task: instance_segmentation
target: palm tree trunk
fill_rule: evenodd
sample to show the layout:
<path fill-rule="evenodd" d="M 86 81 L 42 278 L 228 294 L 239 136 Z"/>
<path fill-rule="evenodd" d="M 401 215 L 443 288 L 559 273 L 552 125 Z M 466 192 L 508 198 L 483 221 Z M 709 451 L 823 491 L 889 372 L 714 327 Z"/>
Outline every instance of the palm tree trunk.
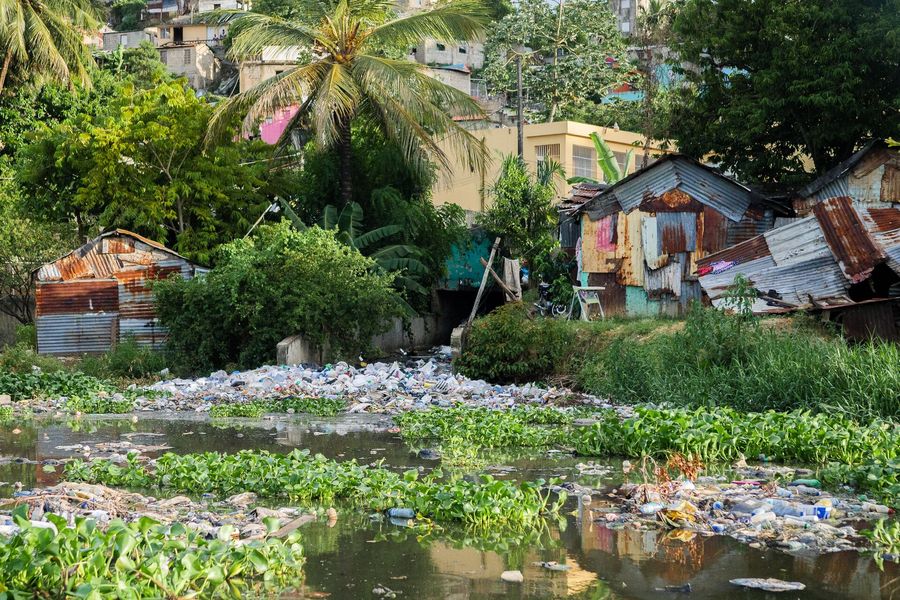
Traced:
<path fill-rule="evenodd" d="M 350 122 L 349 119 L 340 125 L 340 140 L 337 147 L 339 158 L 340 196 L 342 206 L 347 206 L 352 200 L 352 138 Z"/>
<path fill-rule="evenodd" d="M 5 81 L 7 76 L 13 53 L 11 48 L 9 48 L 6 53 L 3 63 L 2 67 L 2 71 L 0 71 L 0 93 L 2 93 L 5 85 Z"/>

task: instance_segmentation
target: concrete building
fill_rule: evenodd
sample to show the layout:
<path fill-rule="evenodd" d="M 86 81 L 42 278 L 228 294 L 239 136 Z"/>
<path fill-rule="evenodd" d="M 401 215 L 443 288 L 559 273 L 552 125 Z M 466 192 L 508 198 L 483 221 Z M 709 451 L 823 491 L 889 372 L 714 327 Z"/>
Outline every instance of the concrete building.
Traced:
<path fill-rule="evenodd" d="M 429 75 L 447 85 L 467 94 L 472 94 L 471 83 L 471 71 L 467 68 L 461 65 L 456 66 L 436 67 L 429 67 L 425 70 Z"/>
<path fill-rule="evenodd" d="M 650 5 L 650 0 L 609 0 L 610 8 L 617 18 L 619 29 L 624 35 L 633 35 L 637 29 L 637 20 L 640 13 L 641 9 L 645 9 Z"/>
<path fill-rule="evenodd" d="M 218 75 L 220 70 L 220 62 L 208 45 L 200 42 L 165 45 L 158 48 L 161 62 L 166 65 L 168 70 L 177 76 L 187 78 L 191 87 L 197 90 L 205 90 L 211 85 Z"/>
<path fill-rule="evenodd" d="M 245 92 L 258 84 L 296 66 L 300 60 L 302 51 L 300 47 L 279 48 L 267 46 L 256 60 L 247 60 L 240 63 L 239 68 L 239 92 Z"/>
<path fill-rule="evenodd" d="M 589 134 L 597 133 L 608 143 L 623 165 L 627 151 L 635 148 L 635 164 L 641 166 L 643 137 L 636 133 L 600 127 L 569 121 L 529 124 L 524 127 L 524 159 L 533 171 L 538 162 L 550 157 L 562 165 L 568 177 L 579 176 L 603 179 L 598 169 L 596 154 Z M 441 174 L 433 192 L 434 204 L 454 203 L 469 211 L 483 211 L 490 205 L 489 190 L 496 180 L 503 157 L 517 152 L 517 129 L 505 127 L 479 130 L 474 134 L 486 144 L 490 157 L 490 162 L 483 175 L 472 171 L 456 158 L 451 147 L 444 147 L 453 162 L 452 172 Z M 566 182 L 560 179 L 557 184 L 559 198 L 567 195 L 570 187 Z M 651 154 L 657 155 L 667 152 L 654 144 Z"/>
<path fill-rule="evenodd" d="M 204 13 L 216 10 L 250 10 L 252 7 L 249 1 L 244 2 L 240 0 L 199 0 L 197 7 L 197 13 Z"/>
<path fill-rule="evenodd" d="M 147 42 L 156 43 L 156 36 L 144 30 L 120 32 L 107 32 L 102 35 L 102 49 L 105 51 L 113 51 L 120 47 L 126 49 L 135 48 L 139 47 L 142 42 Z"/>
<path fill-rule="evenodd" d="M 480 41 L 464 42 L 441 42 L 431 39 L 425 39 L 410 50 L 410 59 L 421 64 L 432 66 L 464 66 L 470 69 L 481 69 L 484 64 L 484 45 Z"/>

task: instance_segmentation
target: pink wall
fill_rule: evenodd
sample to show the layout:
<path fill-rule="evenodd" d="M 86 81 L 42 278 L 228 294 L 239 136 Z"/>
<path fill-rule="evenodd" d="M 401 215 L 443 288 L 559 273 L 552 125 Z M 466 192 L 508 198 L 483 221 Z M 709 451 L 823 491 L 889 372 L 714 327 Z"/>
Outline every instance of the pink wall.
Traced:
<path fill-rule="evenodd" d="M 270 122 L 267 120 L 260 124 L 260 136 L 263 141 L 269 144 L 275 144 L 283 133 L 291 118 L 297 113 L 299 106 L 295 105 L 289 107 L 277 110 Z"/>

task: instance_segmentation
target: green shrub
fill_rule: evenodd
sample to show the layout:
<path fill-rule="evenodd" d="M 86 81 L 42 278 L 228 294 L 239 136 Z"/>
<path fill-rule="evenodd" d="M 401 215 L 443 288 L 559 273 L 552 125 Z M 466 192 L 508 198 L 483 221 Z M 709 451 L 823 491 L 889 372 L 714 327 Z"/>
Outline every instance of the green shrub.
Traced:
<path fill-rule="evenodd" d="M 117 377 L 131 379 L 153 376 L 166 367 L 166 359 L 163 354 L 146 346 L 139 345 L 135 339 L 129 338 L 117 344 L 114 348 L 99 356 L 93 357 L 84 357 L 79 366 L 83 372 L 98 377 Z"/>
<path fill-rule="evenodd" d="M 22 345 L 35 350 L 37 349 L 37 339 L 36 326 L 33 324 L 21 324 L 16 327 L 15 340 L 16 345 Z"/>
<path fill-rule="evenodd" d="M 466 376 L 493 381 L 533 381 L 543 379 L 555 373 L 564 357 L 571 350 L 570 345 L 572 341 L 571 330 L 564 321 L 552 319 L 528 319 L 527 309 L 523 303 L 509 303 L 475 322 L 469 332 L 465 350 L 456 362 L 456 367 Z"/>
<path fill-rule="evenodd" d="M 65 409 L 70 412 L 78 412 L 86 414 L 123 414 L 131 412 L 134 407 L 133 401 L 126 399 L 117 399 L 107 396 L 89 395 L 91 396 L 77 396 L 69 398 L 66 402 Z"/>
<path fill-rule="evenodd" d="M 301 334 L 314 345 L 328 344 L 335 354 L 353 355 L 368 346 L 372 336 L 386 330 L 390 318 L 403 314 L 401 301 L 392 287 L 393 276 L 377 273 L 374 261 L 336 240 L 333 232 L 314 227 L 302 232 L 295 231 L 288 222 L 260 227 L 254 238 L 238 240 L 221 247 L 219 264 L 205 275 L 191 280 L 173 278 L 154 284 L 154 290 L 159 318 L 169 331 L 168 348 L 173 355 L 173 363 L 194 371 L 206 370 L 232 363 L 253 367 L 274 360 L 276 342 L 290 335 Z"/>
<path fill-rule="evenodd" d="M 44 372 L 62 371 L 66 369 L 65 364 L 57 358 L 53 356 L 38 354 L 30 343 L 18 341 L 15 345 L 6 347 L 0 354 L 0 372 L 31 373 L 35 367 Z"/>

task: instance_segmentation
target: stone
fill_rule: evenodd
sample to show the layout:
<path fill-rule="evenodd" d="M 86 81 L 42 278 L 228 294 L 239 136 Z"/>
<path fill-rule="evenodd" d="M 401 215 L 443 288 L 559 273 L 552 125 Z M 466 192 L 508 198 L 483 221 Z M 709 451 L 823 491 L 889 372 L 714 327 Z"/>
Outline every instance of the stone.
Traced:
<path fill-rule="evenodd" d="M 524 577 L 520 570 L 512 570 L 510 571 L 504 571 L 501 575 L 501 580 L 505 582 L 512 583 L 521 583 L 524 581 Z"/>

